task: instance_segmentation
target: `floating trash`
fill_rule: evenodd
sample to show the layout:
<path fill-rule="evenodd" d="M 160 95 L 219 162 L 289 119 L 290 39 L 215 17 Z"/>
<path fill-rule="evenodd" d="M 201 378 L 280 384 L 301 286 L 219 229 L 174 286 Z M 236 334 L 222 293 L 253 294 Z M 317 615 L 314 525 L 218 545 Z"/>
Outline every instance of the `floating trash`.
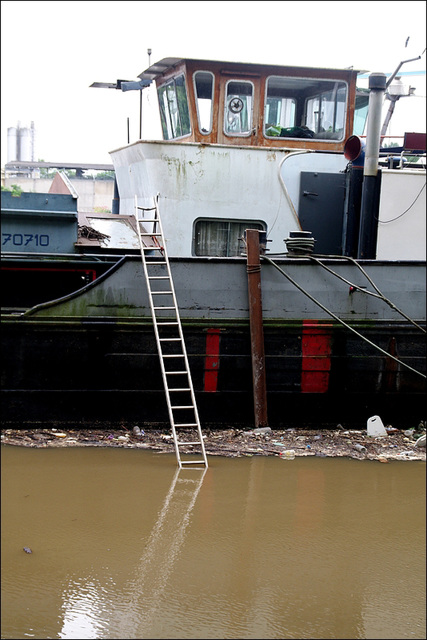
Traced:
<path fill-rule="evenodd" d="M 367 432 L 368 436 L 379 437 L 386 436 L 387 432 L 380 417 L 378 416 L 373 416 L 368 419 L 367 424 Z"/>
<path fill-rule="evenodd" d="M 294 459 L 295 457 L 295 451 L 293 450 L 285 450 L 280 453 L 280 457 L 283 459 Z"/>
<path fill-rule="evenodd" d="M 354 447 L 357 451 L 362 452 L 366 452 L 366 447 L 360 444 L 355 444 Z"/>
<path fill-rule="evenodd" d="M 414 445 L 416 447 L 422 447 L 426 448 L 426 435 L 424 434 L 417 439 Z"/>

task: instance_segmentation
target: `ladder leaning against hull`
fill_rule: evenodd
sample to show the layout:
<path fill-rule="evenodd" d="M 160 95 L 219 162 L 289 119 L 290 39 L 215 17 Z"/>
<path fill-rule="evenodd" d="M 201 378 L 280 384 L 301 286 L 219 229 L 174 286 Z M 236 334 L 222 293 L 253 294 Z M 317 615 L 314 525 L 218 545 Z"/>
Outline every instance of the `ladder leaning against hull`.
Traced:
<path fill-rule="evenodd" d="M 135 195 L 135 215 L 143 266 L 145 275 L 162 375 L 177 460 L 179 467 L 192 465 L 209 467 L 207 460 L 189 365 L 172 277 L 159 211 L 158 196 L 154 199 L 154 207 L 139 207 Z M 189 448 L 199 455 L 196 459 L 182 459 L 182 447 Z M 182 439 L 185 429 L 192 433 L 191 440 Z M 152 230 L 147 230 L 147 226 L 152 226 Z M 176 434 L 180 429 L 180 437 Z"/>

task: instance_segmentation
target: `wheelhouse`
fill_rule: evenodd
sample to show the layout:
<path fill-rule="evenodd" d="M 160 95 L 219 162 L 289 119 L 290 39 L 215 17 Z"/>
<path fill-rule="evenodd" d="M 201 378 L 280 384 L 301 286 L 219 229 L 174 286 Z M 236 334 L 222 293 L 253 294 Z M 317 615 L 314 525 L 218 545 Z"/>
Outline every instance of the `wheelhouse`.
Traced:
<path fill-rule="evenodd" d="M 345 70 L 225 62 L 174 58 L 166 58 L 146 69 L 139 77 L 145 80 L 156 80 L 163 139 L 168 140 L 235 145 L 243 145 L 337 151 L 342 151 L 346 140 L 353 132 L 353 125 L 355 120 L 357 71 L 350 69 Z"/>

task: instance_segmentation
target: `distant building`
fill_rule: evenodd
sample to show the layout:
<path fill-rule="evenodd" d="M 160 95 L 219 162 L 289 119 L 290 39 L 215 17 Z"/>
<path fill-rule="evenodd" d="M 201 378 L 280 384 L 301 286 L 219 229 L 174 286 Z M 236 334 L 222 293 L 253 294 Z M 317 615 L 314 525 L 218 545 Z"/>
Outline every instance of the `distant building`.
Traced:
<path fill-rule="evenodd" d="M 68 182 L 75 194 L 78 204 L 78 211 L 83 213 L 92 212 L 106 213 L 114 212 L 113 201 L 115 197 L 115 177 L 113 165 L 105 164 L 46 162 L 38 162 L 17 160 L 8 162 L 4 168 L 4 176 L 2 173 L 2 186 L 9 188 L 14 184 L 20 186 L 25 193 L 45 193 L 49 192 L 53 177 L 55 172 L 75 173 L 73 177 L 68 177 Z M 96 176 L 102 174 L 102 179 Z"/>
<path fill-rule="evenodd" d="M 62 172 L 62 177 L 68 177 L 68 184 L 77 200 L 77 207 L 79 212 L 91 212 L 108 213 L 113 211 L 113 200 L 115 196 L 115 190 L 114 169 L 112 164 L 100 164 L 36 161 L 35 149 L 36 129 L 32 121 L 30 127 L 22 126 L 19 121 L 16 126 L 8 127 L 7 148 L 7 164 L 2 168 L 1 183 L 3 187 L 9 188 L 13 185 L 18 185 L 26 193 L 45 193 L 49 192 L 55 172 Z M 102 171 L 102 180 L 96 176 Z"/>

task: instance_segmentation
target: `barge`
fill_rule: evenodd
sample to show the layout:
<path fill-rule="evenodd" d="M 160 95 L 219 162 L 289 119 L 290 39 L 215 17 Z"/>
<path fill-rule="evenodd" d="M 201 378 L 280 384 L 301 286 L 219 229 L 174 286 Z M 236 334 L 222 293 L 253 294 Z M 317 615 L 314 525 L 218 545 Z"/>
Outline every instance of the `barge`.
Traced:
<path fill-rule="evenodd" d="M 425 151 L 425 136 L 409 137 L 399 156 L 380 153 L 380 138 L 374 115 L 369 119 L 367 141 L 360 135 L 367 112 L 373 114 L 388 89 L 382 74 L 373 74 L 370 95 L 357 90 L 357 71 L 264 65 L 169 58 L 152 65 L 140 75 L 140 88 L 156 83 L 163 140 L 140 140 L 112 152 L 120 205 L 116 220 L 132 219 L 136 207 L 147 210 L 157 206 L 161 217 L 202 427 L 252 426 L 254 419 L 254 388 L 246 232 L 255 229 L 261 239 L 260 278 L 262 297 L 262 324 L 268 424 L 278 427 L 362 426 L 371 415 L 380 414 L 385 424 L 402 427 L 418 425 L 425 413 L 425 163 L 405 163 L 405 154 Z M 44 424 L 167 425 L 168 415 L 141 255 L 121 251 L 104 272 L 74 291 L 26 307 L 2 304 L 2 403 L 5 424 Z M 148 220 L 144 228 L 155 246 L 154 232 Z"/>

